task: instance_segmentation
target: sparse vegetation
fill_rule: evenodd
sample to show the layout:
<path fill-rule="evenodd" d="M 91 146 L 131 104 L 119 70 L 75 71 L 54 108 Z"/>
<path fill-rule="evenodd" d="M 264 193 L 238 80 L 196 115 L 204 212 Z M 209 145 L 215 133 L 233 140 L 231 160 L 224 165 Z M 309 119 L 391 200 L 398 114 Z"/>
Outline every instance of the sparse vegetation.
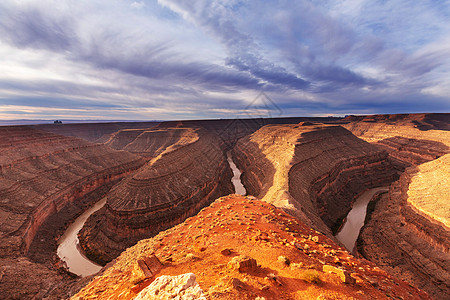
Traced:
<path fill-rule="evenodd" d="M 290 261 L 287 257 L 283 256 L 279 256 L 278 258 L 278 262 L 283 265 L 289 266 L 290 265 Z"/>
<path fill-rule="evenodd" d="M 322 281 L 318 272 L 314 270 L 305 270 L 307 271 L 303 272 L 302 277 L 303 280 L 309 283 L 318 284 L 322 282 Z"/>

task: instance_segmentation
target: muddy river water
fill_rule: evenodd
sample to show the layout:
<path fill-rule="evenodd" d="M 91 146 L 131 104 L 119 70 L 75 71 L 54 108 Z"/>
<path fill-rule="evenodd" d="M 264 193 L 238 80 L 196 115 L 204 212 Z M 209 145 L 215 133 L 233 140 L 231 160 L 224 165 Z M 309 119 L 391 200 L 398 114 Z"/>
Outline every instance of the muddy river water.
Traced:
<path fill-rule="evenodd" d="M 348 214 L 344 223 L 341 229 L 335 237 L 352 253 L 361 229 L 364 224 L 368 204 L 375 194 L 379 192 L 387 192 L 389 187 L 379 187 L 377 188 L 370 189 L 357 198 L 353 205 L 351 210 Z"/>
<path fill-rule="evenodd" d="M 65 262 L 70 272 L 83 277 L 97 273 L 103 267 L 96 264 L 84 256 L 80 250 L 79 241 L 77 235 L 90 215 L 103 207 L 106 202 L 106 198 L 104 198 L 88 209 L 81 215 L 68 227 L 63 236 L 58 241 L 58 246 L 57 253 L 61 260 Z"/>
<path fill-rule="evenodd" d="M 246 190 L 242 183 L 240 178 L 241 174 L 240 170 L 239 170 L 235 164 L 232 159 L 231 153 L 229 151 L 227 154 L 227 158 L 230 166 L 233 172 L 232 182 L 235 188 L 235 193 L 237 194 L 244 195 L 246 194 Z"/>

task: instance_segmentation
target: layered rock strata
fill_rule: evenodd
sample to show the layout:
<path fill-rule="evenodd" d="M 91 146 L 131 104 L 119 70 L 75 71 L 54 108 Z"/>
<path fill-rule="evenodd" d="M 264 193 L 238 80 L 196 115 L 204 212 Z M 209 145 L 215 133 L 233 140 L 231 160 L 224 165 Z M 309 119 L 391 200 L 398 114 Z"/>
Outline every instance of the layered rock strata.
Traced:
<path fill-rule="evenodd" d="M 420 164 L 437 158 L 450 152 L 450 136 L 447 134 L 450 129 L 450 114 L 408 114 L 406 115 L 385 115 L 363 116 L 358 117 L 354 116 L 349 117 L 343 120 L 343 126 L 359 137 L 382 148 L 389 152 L 391 160 L 400 172 L 407 167 Z"/>
<path fill-rule="evenodd" d="M 150 128 L 160 123 L 158 122 L 107 122 L 103 123 L 91 123 L 65 124 L 45 124 L 30 126 L 36 129 L 45 131 L 61 135 L 81 138 L 91 142 L 99 142 L 101 143 L 109 139 L 111 135 L 120 130 L 127 129 L 133 129 Z"/>
<path fill-rule="evenodd" d="M 210 204 L 215 198 L 233 192 L 231 181 L 232 173 L 217 137 L 199 128 L 195 129 L 190 128 L 184 130 L 183 137 L 145 165 L 134 175 L 122 181 L 107 194 L 107 202 L 104 208 L 90 217 L 80 234 L 80 243 L 88 256 L 99 263 L 104 263 L 116 257 L 121 251 L 134 244 L 140 239 L 152 236 L 161 231 L 181 222 L 186 218 L 193 215 L 205 206 Z M 172 132 L 161 136 L 169 137 L 181 131 L 179 129 L 167 129 Z"/>
<path fill-rule="evenodd" d="M 296 125 L 267 125 L 250 136 L 239 140 L 234 150 L 235 160 L 239 168 L 243 172 L 242 179 L 249 194 L 259 197 L 263 200 L 285 209 L 309 224 L 314 228 L 331 236 L 330 228 L 335 231 L 347 213 L 356 197 L 369 188 L 386 185 L 395 180 L 397 174 L 387 159 L 387 152 L 356 137 L 347 130 L 339 126 L 304 123 Z"/>
<path fill-rule="evenodd" d="M 418 166 L 409 168 L 403 173 L 400 179 L 392 185 L 388 195 L 377 202 L 373 211 L 368 218 L 358 241 L 358 250 L 367 258 L 393 274 L 428 292 L 435 299 L 446 299 L 450 293 L 450 256 L 449 252 L 450 244 L 450 201 L 450 155 L 446 155 L 438 159 Z"/>
<path fill-rule="evenodd" d="M 127 129 L 121 130 L 111 135 L 111 137 L 104 144 L 116 150 L 123 150 L 149 158 L 156 157 L 165 151 L 172 151 L 176 148 L 192 142 L 196 137 L 195 131 L 190 128 L 173 128 L 169 130 L 165 128 L 161 129 L 156 128 L 154 129 Z"/>
<path fill-rule="evenodd" d="M 187 273 L 195 274 L 196 281 L 206 299 L 372 299 L 430 299 L 425 293 L 391 276 L 371 262 L 357 259 L 330 239 L 272 205 L 249 197 L 231 195 L 219 199 L 195 216 L 176 226 L 150 239 L 141 241 L 121 254 L 111 267 L 95 278 L 71 299 L 134 299 L 141 292 L 145 293 L 163 280 Z M 148 275 L 140 263 L 156 256 L 163 265 Z M 183 288 L 173 289 L 169 298 L 177 299 L 183 297 Z M 163 291 L 160 287 L 160 293 L 165 296 L 164 292 L 172 286 L 168 281 Z M 168 299 L 154 292 L 151 299 Z"/>
<path fill-rule="evenodd" d="M 142 166 L 146 161 L 140 157 L 123 151 L 117 151 L 102 145 L 93 144 L 79 138 L 67 137 L 34 129 L 28 126 L 0 127 L 0 255 L 1 265 L 8 266 L 13 259 L 26 260 L 23 255 L 31 255 L 30 246 L 37 243 L 46 246 L 42 254 L 52 258 L 55 249 L 49 249 L 50 245 L 56 246 L 55 240 L 57 232 L 50 230 L 38 236 L 40 240 L 36 241 L 36 235 L 47 220 L 88 195 L 92 196 L 106 185 L 118 180 Z M 5 295 L 9 289 L 8 282 L 15 285 L 27 282 L 34 278 L 24 276 L 15 279 L 10 277 L 0 282 L 0 294 Z M 77 211 L 64 215 L 68 218 L 60 221 L 60 226 L 64 227 L 65 222 L 69 222 L 83 208 L 98 200 L 89 197 Z M 37 265 L 32 268 L 42 270 L 42 274 L 57 274 L 47 268 L 52 266 Z M 35 279 L 35 284 L 39 284 L 39 278 Z M 41 280 L 52 280 L 43 278 Z M 12 298 L 16 297 L 11 293 Z"/>

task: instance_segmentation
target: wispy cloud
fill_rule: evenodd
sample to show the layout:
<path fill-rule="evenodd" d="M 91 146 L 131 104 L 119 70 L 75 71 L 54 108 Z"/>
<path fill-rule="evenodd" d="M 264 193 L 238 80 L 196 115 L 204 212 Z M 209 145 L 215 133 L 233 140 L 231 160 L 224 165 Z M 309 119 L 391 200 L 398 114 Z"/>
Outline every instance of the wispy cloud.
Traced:
<path fill-rule="evenodd" d="M 20 1 L 4 0 L 0 5 L 0 115 L 18 117 L 23 110 L 23 116 L 41 118 L 57 116 L 48 112 L 54 109 L 72 118 L 97 116 L 101 118 L 138 119 L 233 117 L 263 90 L 282 106 L 285 115 L 302 115 L 392 112 L 449 111 L 450 61 L 450 1 L 353 1 L 286 1 L 200 0 L 189 2 L 178 0 L 141 1 L 123 0 L 68 1 L 36 0 Z M 2 109 L 15 106 L 22 109 Z"/>

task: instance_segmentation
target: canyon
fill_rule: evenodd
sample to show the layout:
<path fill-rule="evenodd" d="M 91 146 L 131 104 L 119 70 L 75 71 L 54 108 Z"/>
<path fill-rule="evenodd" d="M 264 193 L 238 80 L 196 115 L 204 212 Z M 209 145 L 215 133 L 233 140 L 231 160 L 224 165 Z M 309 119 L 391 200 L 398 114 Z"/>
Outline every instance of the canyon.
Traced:
<path fill-rule="evenodd" d="M 265 297 L 269 299 L 302 299 L 300 289 L 312 297 L 380 298 L 401 297 L 405 299 L 428 298 L 426 294 L 407 284 L 421 288 L 434 299 L 443 299 L 448 293 L 449 272 L 448 231 L 450 114 L 409 114 L 399 115 L 349 116 L 345 118 L 291 118 L 112 123 L 98 124 L 61 124 L 0 127 L 0 176 L 1 250 L 0 291 L 7 299 L 36 298 L 61 299 L 79 293 L 74 299 L 107 298 L 113 295 L 131 299 L 155 279 L 141 262 L 155 254 L 161 263 L 157 275 L 177 275 L 193 272 L 206 297 L 227 299 Z M 81 250 L 89 259 L 106 266 L 95 276 L 80 278 L 70 273 L 56 254 L 57 242 L 72 221 L 103 198 L 105 205 L 89 217 L 78 235 Z M 345 250 L 335 236 L 356 200 L 367 191 L 389 185 L 389 193 L 376 195 L 369 204 L 365 224 L 357 241 L 355 257 Z M 232 258 L 244 256 L 255 258 L 258 263 L 253 275 L 237 273 L 226 267 Z M 323 283 L 318 285 L 307 281 L 303 276 L 311 270 Z M 295 268 L 279 262 L 281 256 L 294 263 Z M 349 282 L 341 285 L 339 275 Z M 246 196 L 226 196 L 235 192 Z M 396 281 L 389 274 L 407 282 Z"/>

